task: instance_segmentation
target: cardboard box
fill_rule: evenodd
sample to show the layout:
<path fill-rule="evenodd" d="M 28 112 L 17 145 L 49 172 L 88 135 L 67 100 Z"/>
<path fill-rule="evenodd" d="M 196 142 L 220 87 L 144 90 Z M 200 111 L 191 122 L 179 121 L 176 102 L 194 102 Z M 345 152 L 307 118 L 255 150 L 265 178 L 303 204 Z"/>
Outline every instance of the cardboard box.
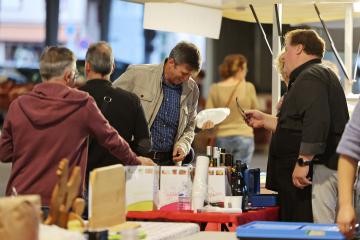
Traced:
<path fill-rule="evenodd" d="M 210 203 L 213 203 L 224 202 L 228 191 L 230 191 L 230 188 L 227 176 L 227 168 L 225 167 L 210 167 L 209 169 L 208 182 L 208 199 Z"/>
<path fill-rule="evenodd" d="M 159 210 L 171 211 L 178 210 L 178 204 L 179 194 L 181 193 L 191 196 L 192 188 L 192 183 L 190 173 L 191 170 L 190 167 L 166 166 L 162 166 L 160 169 L 160 180 L 159 203 Z"/>
<path fill-rule="evenodd" d="M 125 168 L 126 184 L 126 211 L 146 211 L 157 210 L 158 202 L 159 180 L 159 166 L 128 166 Z"/>

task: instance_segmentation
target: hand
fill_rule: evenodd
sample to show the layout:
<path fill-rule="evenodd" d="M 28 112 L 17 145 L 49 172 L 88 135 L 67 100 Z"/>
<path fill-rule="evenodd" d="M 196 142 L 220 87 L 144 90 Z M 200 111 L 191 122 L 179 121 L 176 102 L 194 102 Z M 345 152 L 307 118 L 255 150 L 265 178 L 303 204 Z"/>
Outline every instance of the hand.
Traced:
<path fill-rule="evenodd" d="M 137 159 L 141 164 L 141 165 L 150 166 L 154 166 L 158 165 L 156 164 L 149 158 L 138 156 Z"/>
<path fill-rule="evenodd" d="M 257 110 L 246 110 L 245 113 L 247 119 L 246 122 L 250 127 L 256 128 L 260 128 L 264 127 L 265 121 L 265 114 Z"/>
<path fill-rule="evenodd" d="M 355 231 L 355 224 L 356 220 L 354 207 L 352 205 L 348 205 L 342 206 L 340 204 L 339 212 L 338 210 L 337 222 L 340 232 L 345 235 L 346 238 L 351 238 L 353 235 Z"/>
<path fill-rule="evenodd" d="M 183 149 L 180 147 L 178 146 L 174 148 L 173 153 L 173 161 L 175 162 L 179 162 L 183 161 L 185 157 L 185 153 Z"/>
<path fill-rule="evenodd" d="M 215 124 L 210 120 L 206 121 L 202 126 L 201 129 L 206 130 L 204 129 L 209 129 L 214 128 Z"/>
<path fill-rule="evenodd" d="M 309 166 L 299 166 L 297 162 L 292 175 L 292 180 L 294 185 L 299 188 L 302 189 L 307 186 L 312 184 L 312 183 L 308 177 L 307 179 L 307 176 L 309 172 Z"/>

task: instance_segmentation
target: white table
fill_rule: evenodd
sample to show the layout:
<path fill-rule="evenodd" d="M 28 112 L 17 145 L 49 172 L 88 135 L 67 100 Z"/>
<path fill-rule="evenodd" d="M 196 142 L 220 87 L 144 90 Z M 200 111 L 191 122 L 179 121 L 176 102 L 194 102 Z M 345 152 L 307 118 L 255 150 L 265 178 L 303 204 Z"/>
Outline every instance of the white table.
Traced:
<path fill-rule="evenodd" d="M 140 224 L 141 225 L 140 229 L 144 230 L 146 234 L 147 235 L 146 240 L 172 240 L 193 235 L 199 232 L 200 228 L 198 224 L 194 223 L 187 223 L 165 222 L 135 222 Z"/>
<path fill-rule="evenodd" d="M 207 231 L 203 231 L 193 234 L 193 235 L 182 238 L 179 238 L 179 240 L 220 240 L 237 240 L 236 233 L 237 232 L 219 232 Z"/>

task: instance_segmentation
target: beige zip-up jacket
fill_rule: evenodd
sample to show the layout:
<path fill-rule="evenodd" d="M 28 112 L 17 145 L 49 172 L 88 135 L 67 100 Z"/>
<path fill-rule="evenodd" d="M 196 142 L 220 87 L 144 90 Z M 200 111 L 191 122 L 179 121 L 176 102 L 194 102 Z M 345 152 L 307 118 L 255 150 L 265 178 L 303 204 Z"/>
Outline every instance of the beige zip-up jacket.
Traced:
<path fill-rule="evenodd" d="M 162 83 L 162 77 L 164 64 L 165 60 L 162 64 L 154 65 L 155 64 L 133 65 L 129 66 L 126 72 L 121 75 L 118 79 L 113 82 L 113 86 L 118 87 L 136 94 L 140 98 L 148 124 L 149 130 L 152 125 L 162 103 L 163 98 Z M 179 122 L 177 132 L 175 139 L 174 148 L 178 146 L 184 150 L 185 154 L 189 153 L 194 136 L 195 122 L 196 112 L 199 94 L 199 90 L 195 81 L 191 78 L 182 84 L 182 91 L 180 103 L 180 111 Z"/>

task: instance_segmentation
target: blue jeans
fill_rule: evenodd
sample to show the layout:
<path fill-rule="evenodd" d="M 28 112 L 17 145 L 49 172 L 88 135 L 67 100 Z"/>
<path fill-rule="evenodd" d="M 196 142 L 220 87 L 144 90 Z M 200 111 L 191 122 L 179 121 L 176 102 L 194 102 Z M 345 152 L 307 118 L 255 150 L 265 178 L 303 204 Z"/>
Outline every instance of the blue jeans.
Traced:
<path fill-rule="evenodd" d="M 233 155 L 234 165 L 236 160 L 241 160 L 242 163 L 246 163 L 248 166 L 252 158 L 253 154 L 255 148 L 254 139 L 253 137 L 235 136 L 230 136 L 228 137 L 217 137 L 216 140 L 216 146 L 220 147 L 221 148 L 225 148 L 227 153 L 229 153 Z"/>

